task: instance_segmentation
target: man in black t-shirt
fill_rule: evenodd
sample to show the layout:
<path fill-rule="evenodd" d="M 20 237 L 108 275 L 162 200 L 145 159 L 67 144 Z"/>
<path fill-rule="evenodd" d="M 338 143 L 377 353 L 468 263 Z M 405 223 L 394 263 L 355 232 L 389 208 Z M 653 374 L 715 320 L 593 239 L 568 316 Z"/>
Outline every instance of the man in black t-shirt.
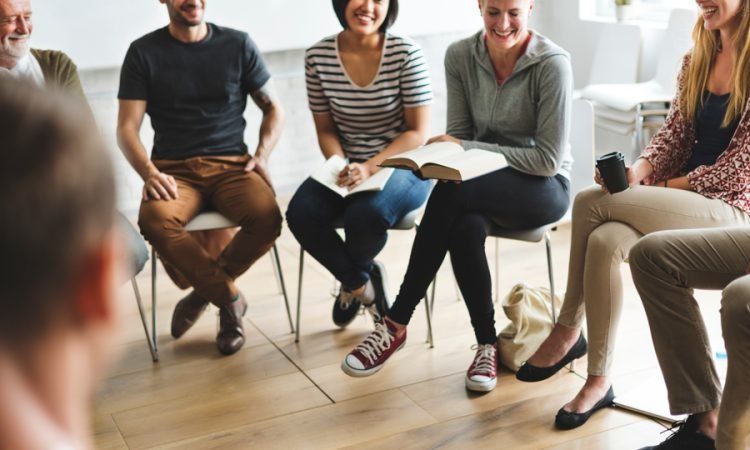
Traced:
<path fill-rule="evenodd" d="M 246 33 L 208 23 L 203 20 L 205 0 L 158 0 L 167 6 L 170 24 L 140 38 L 131 44 L 122 67 L 119 94 L 118 140 L 123 153 L 145 182 L 139 218 L 140 230 L 164 260 L 185 276 L 195 289 L 177 304 L 172 319 L 172 335 L 177 339 L 190 328 L 210 302 L 220 309 L 220 328 L 217 338 L 218 350 L 225 354 L 233 354 L 245 343 L 242 320 L 247 304 L 233 281 L 271 248 L 280 233 L 282 219 L 272 188 L 267 161 L 282 129 L 283 114 L 273 92 L 269 73 L 258 49 Z M 215 209 L 242 227 L 218 258 L 213 259 L 183 226 L 205 208 Z M 264 113 L 257 147 L 252 158 L 244 141 L 245 121 L 243 117 L 248 94 Z M 155 135 L 150 161 L 138 134 L 145 113 L 150 116 Z"/>

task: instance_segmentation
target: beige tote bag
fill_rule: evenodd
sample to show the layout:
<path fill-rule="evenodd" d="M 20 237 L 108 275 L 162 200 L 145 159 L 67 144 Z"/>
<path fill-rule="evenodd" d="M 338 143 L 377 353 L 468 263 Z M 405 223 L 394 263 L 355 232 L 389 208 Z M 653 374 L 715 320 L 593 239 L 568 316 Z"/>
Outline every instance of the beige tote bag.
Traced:
<path fill-rule="evenodd" d="M 500 352 L 500 359 L 503 365 L 515 371 L 533 354 L 550 333 L 553 326 L 549 290 L 545 288 L 531 288 L 522 283 L 515 285 L 502 301 L 502 307 L 510 322 L 498 335 L 498 345 Z M 563 302 L 556 296 L 555 301 L 557 312 Z"/>

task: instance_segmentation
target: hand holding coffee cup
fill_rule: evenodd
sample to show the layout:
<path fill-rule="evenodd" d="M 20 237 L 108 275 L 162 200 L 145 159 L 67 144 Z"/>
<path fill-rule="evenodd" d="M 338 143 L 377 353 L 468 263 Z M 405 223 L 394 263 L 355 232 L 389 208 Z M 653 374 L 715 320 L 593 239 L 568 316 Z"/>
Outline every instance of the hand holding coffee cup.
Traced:
<path fill-rule="evenodd" d="M 626 167 L 624 161 L 624 155 L 619 152 L 612 152 L 599 157 L 596 161 L 596 166 L 607 190 L 612 194 L 626 190 L 629 186 Z"/>

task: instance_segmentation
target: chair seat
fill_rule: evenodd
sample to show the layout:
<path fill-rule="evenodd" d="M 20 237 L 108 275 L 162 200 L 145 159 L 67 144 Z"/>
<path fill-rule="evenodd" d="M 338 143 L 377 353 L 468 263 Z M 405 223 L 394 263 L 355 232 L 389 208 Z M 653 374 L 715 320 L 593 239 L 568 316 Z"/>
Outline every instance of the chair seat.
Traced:
<path fill-rule="evenodd" d="M 523 241 L 528 242 L 540 242 L 550 227 L 550 225 L 546 225 L 538 228 L 522 230 L 512 230 L 504 228 L 494 224 L 492 224 L 490 229 L 489 236 L 493 237 Z"/>
<path fill-rule="evenodd" d="M 217 211 L 206 211 L 199 214 L 188 223 L 184 228 L 188 231 L 196 231 L 227 228 L 238 226 L 238 225 L 228 219 Z"/>
<path fill-rule="evenodd" d="M 658 82 L 652 80 L 643 83 L 625 84 L 605 84 L 589 85 L 582 90 L 582 97 L 589 99 L 606 106 L 622 111 L 629 111 L 634 109 L 638 104 L 652 102 L 671 102 L 673 94 L 660 85 Z"/>
<path fill-rule="evenodd" d="M 409 230 L 413 228 L 417 224 L 417 220 L 423 211 L 422 206 L 408 213 L 398 222 L 389 228 L 392 230 Z M 342 215 L 333 221 L 334 228 L 344 228 L 344 219 Z"/>

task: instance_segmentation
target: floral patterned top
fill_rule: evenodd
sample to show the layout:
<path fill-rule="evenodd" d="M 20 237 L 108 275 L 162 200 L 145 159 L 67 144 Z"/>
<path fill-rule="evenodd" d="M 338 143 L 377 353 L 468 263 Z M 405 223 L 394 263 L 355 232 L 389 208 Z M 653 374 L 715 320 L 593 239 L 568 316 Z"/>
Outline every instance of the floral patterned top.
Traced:
<path fill-rule="evenodd" d="M 702 165 L 687 174 L 688 182 L 694 191 L 709 198 L 719 199 L 750 214 L 750 100 L 748 100 L 736 130 L 728 146 L 712 165 Z M 649 161 L 654 169 L 650 181 L 669 179 L 677 175 L 688 160 L 696 142 L 696 135 L 693 121 L 685 116 L 680 107 L 680 97 L 685 83 L 691 54 L 684 56 L 677 84 L 677 93 L 664 124 L 654 136 L 640 157 Z"/>

